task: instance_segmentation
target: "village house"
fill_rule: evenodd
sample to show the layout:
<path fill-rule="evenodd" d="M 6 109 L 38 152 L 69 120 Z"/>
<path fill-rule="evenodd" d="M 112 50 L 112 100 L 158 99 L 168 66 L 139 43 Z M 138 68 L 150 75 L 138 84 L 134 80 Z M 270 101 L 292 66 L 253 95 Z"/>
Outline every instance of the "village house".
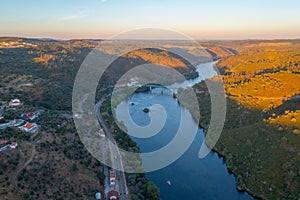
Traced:
<path fill-rule="evenodd" d="M 105 134 L 103 130 L 104 129 L 100 129 L 97 133 L 100 137 L 105 138 Z"/>
<path fill-rule="evenodd" d="M 0 144 L 6 144 L 8 141 L 5 139 L 0 139 Z"/>
<path fill-rule="evenodd" d="M 13 142 L 9 147 L 13 149 L 15 149 L 18 145 L 18 143 L 17 142 Z"/>
<path fill-rule="evenodd" d="M 18 99 L 13 99 L 9 102 L 9 106 L 20 106 L 21 105 L 21 101 Z"/>
<path fill-rule="evenodd" d="M 21 130 L 26 132 L 35 133 L 37 131 L 38 127 L 39 126 L 35 123 L 28 122 L 24 125 L 19 127 L 20 130 L 21 128 Z"/>
<path fill-rule="evenodd" d="M 119 195 L 117 191 L 113 190 L 108 192 L 108 196 L 109 200 L 117 200 Z"/>

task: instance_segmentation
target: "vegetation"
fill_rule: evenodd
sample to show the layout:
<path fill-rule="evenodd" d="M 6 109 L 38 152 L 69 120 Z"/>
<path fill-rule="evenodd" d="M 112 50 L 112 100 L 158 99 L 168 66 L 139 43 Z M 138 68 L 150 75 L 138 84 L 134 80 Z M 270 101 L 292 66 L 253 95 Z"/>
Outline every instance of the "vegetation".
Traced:
<path fill-rule="evenodd" d="M 236 55 L 230 56 L 220 61 L 218 64 L 219 67 L 224 69 L 226 73 L 227 72 L 237 72 L 254 73 L 265 72 L 266 70 L 289 69 L 297 68 L 300 60 L 300 47 L 298 43 L 294 44 L 290 42 L 284 42 L 286 43 L 279 42 L 275 42 L 271 43 L 267 42 L 259 42 L 259 40 L 256 44 L 252 44 L 244 45 L 242 50 Z"/>
<path fill-rule="evenodd" d="M 226 89 L 227 94 L 238 102 L 247 107 L 252 108 L 256 108 L 264 110 L 269 110 L 278 107 L 284 102 L 300 92 L 299 90 L 298 83 L 300 79 L 299 73 L 300 53 L 300 48 L 299 41 L 295 41 L 281 42 L 268 42 L 258 41 L 255 45 L 255 43 L 245 45 L 238 55 L 230 56 L 222 60 L 217 64 L 223 73 L 223 79 Z"/>
<path fill-rule="evenodd" d="M 23 134 L 15 128 L 8 128 L 0 131 L 1 139 L 7 139 L 11 141 L 17 141 L 19 145 L 17 151 L 7 151 L 0 155 L 4 162 L 1 166 L 0 182 L 3 184 L 1 198 L 16 199 L 89 199 L 93 197 L 96 191 L 103 191 L 104 176 L 102 165 L 86 151 L 76 132 L 71 113 L 71 105 L 72 89 L 76 74 L 83 60 L 96 44 L 94 41 L 52 41 L 0 38 L 0 42 L 9 43 L 9 47 L 4 45 L 0 50 L 1 54 L 0 67 L 0 92 L 1 100 L 9 101 L 10 99 L 19 98 L 25 105 L 14 110 L 4 110 L 4 122 L 19 117 L 21 113 L 28 112 L 42 108 L 44 112 L 36 122 L 41 126 L 38 134 L 33 137 L 29 134 Z M 141 54 L 137 57 L 130 55 L 121 58 L 111 65 L 99 83 L 98 94 L 101 96 L 111 92 L 110 85 L 115 83 L 125 72 L 138 65 L 155 61 L 161 64 L 165 64 L 175 67 L 175 65 L 185 63 L 185 61 L 163 52 L 157 52 L 151 49 L 146 51 L 148 55 Z M 133 199 L 159 199 L 159 189 L 152 183 L 148 181 L 144 174 L 127 174 L 126 176 Z M 117 128 L 116 124 L 112 124 L 115 128 L 115 137 L 121 148 L 138 153 L 139 149 L 130 137 Z M 178 71 L 185 73 L 187 77 L 193 77 L 197 74 L 190 67 L 178 66 Z M 111 121 L 111 111 L 107 110 L 107 121 Z M 141 163 L 136 163 L 138 167 Z"/>
<path fill-rule="evenodd" d="M 300 162 L 299 155 L 300 148 L 299 127 L 299 92 L 299 70 L 298 41 L 292 41 L 288 43 L 276 42 L 271 43 L 256 41 L 250 45 L 248 41 L 244 46 L 234 44 L 239 48 L 239 54 L 225 58 L 218 63 L 218 65 L 221 71 L 227 96 L 227 111 L 225 125 L 221 137 L 214 149 L 219 155 L 224 156 L 229 170 L 236 175 L 238 189 L 247 191 L 257 197 L 265 199 L 299 199 L 300 195 L 300 170 L 299 166 Z M 204 83 L 199 83 L 194 88 L 198 98 L 201 116 L 200 119 L 200 127 L 208 128 L 210 121 L 210 96 Z M 192 109 L 193 116 L 195 114 Z"/>
<path fill-rule="evenodd" d="M 166 51 L 158 50 L 145 49 L 143 50 L 138 50 L 131 52 L 126 55 L 126 57 L 133 58 L 137 59 L 138 58 L 142 59 L 147 62 L 152 63 L 156 63 L 162 65 L 173 67 L 180 67 L 187 68 L 187 66 L 181 59 L 177 58 L 172 54 L 171 56 L 170 53 Z"/>
<path fill-rule="evenodd" d="M 299 165 L 300 160 L 298 154 L 300 147 L 299 135 L 294 134 L 292 128 L 277 129 L 284 125 L 274 125 L 269 123 L 267 119 L 272 116 L 271 112 L 272 111 L 264 112 L 258 109 L 248 108 L 238 103 L 234 100 L 229 98 L 227 101 L 227 110 L 225 124 L 220 138 L 214 149 L 220 155 L 225 157 L 226 163 L 229 171 L 235 174 L 237 179 L 237 188 L 241 190 L 246 190 L 254 196 L 265 199 L 298 199 L 300 189 L 299 180 L 300 182 Z M 206 93 L 197 94 L 198 98 L 201 116 L 199 125 L 207 129 L 210 123 L 210 95 Z M 206 87 L 204 83 L 196 85 L 194 89 L 202 90 Z M 274 108 L 272 112 L 277 112 Z"/>
<path fill-rule="evenodd" d="M 18 141 L 18 146 L 16 150 L 8 150 L 0 153 L 1 161 L 3 161 L 0 167 L 0 181 L 3 185 L 0 195 L 2 199 L 62 199 L 72 198 L 89 199 L 93 197 L 95 192 L 103 189 L 103 175 L 101 163 L 91 156 L 85 149 L 76 133 L 72 119 L 65 117 L 65 112 L 49 110 L 45 110 L 36 122 L 40 125 L 39 133 L 33 135 L 20 132 L 17 128 L 8 128 L 0 131 L 0 139 L 7 139 L 9 142 Z M 13 111 L 17 113 L 19 109 L 23 111 L 34 108 L 30 107 L 22 107 Z"/>
<path fill-rule="evenodd" d="M 234 99 L 238 102 L 247 107 L 252 108 L 256 108 L 264 110 L 269 110 L 276 107 L 281 106 L 283 102 L 300 93 L 300 85 L 298 84 L 300 81 L 300 74 L 296 74 L 288 71 L 281 71 L 276 73 L 269 73 L 261 75 L 257 75 L 249 80 L 250 81 L 233 85 L 231 84 L 227 85 L 227 93 Z"/>
<path fill-rule="evenodd" d="M 300 110 L 292 111 L 286 110 L 283 114 L 276 116 L 276 114 L 274 112 L 271 117 L 270 117 L 266 120 L 264 120 L 264 122 L 275 125 L 278 125 L 278 129 L 279 131 L 283 131 L 285 129 L 292 129 L 294 134 L 300 134 L 300 129 L 299 131 L 300 125 Z"/>

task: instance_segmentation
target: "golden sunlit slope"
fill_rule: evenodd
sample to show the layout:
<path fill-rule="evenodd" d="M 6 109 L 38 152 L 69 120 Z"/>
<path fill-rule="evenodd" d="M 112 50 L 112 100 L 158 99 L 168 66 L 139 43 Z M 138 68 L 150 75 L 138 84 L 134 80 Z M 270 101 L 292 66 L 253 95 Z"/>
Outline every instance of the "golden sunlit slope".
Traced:
<path fill-rule="evenodd" d="M 242 72 L 253 73 L 260 72 L 267 69 L 279 69 L 287 67 L 297 66 L 300 61 L 300 46 L 295 46 L 288 43 L 279 43 L 277 47 L 275 44 L 269 45 L 271 46 L 252 45 L 252 47 L 245 50 L 241 52 L 235 56 L 231 56 L 219 62 L 218 66 L 223 69 L 227 72 Z"/>
<path fill-rule="evenodd" d="M 283 128 L 289 129 L 293 129 L 293 133 L 296 134 L 300 134 L 300 129 L 299 131 L 300 125 L 300 110 L 292 111 L 287 110 L 282 114 L 277 116 L 274 114 L 266 120 L 264 120 L 264 122 L 275 125 L 276 125 L 280 126 L 278 128 L 279 131 L 283 131 L 285 129 Z"/>
<path fill-rule="evenodd" d="M 243 50 L 236 55 L 230 56 L 221 60 L 217 64 L 223 75 L 223 79 L 226 91 L 229 97 L 234 99 L 239 103 L 249 108 L 257 108 L 265 111 L 282 105 L 283 101 L 286 100 L 295 95 L 300 94 L 300 76 L 299 72 L 300 56 L 300 45 L 297 43 L 278 41 L 280 42 L 263 42 L 251 44 L 246 43 Z"/>
<path fill-rule="evenodd" d="M 160 64 L 161 65 L 165 65 L 171 67 L 180 67 L 187 68 L 186 64 L 182 62 L 183 61 L 178 58 L 174 57 L 174 55 L 171 55 L 169 52 L 161 50 L 157 50 L 141 49 L 143 50 L 138 50 L 130 52 L 126 55 L 126 57 L 133 58 L 135 59 L 140 58 L 147 62 L 152 63 Z"/>
<path fill-rule="evenodd" d="M 264 74 L 253 77 L 250 81 L 239 84 L 227 86 L 227 93 L 231 96 L 237 101 L 243 105 L 250 108 L 257 108 L 264 109 L 268 110 L 272 108 L 277 107 L 282 104 L 283 101 L 288 99 L 291 97 L 300 93 L 300 74 L 295 74 L 291 72 L 281 71 L 282 72 Z"/>

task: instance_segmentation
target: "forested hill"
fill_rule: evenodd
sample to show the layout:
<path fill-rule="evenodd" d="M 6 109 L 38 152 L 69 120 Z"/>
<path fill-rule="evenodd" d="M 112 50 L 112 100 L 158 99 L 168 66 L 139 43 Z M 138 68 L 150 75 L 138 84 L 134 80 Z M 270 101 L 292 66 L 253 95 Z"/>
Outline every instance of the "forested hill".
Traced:
<path fill-rule="evenodd" d="M 241 190 L 246 190 L 255 196 L 264 199 L 300 199 L 300 159 L 299 155 L 300 149 L 300 72 L 300 40 L 282 40 L 280 41 L 250 41 L 218 42 L 219 45 L 231 46 L 239 51 L 236 55 L 231 55 L 220 60 L 217 64 L 221 72 L 227 97 L 227 109 L 225 125 L 220 139 L 215 147 L 216 151 L 225 158 L 229 170 L 235 174 L 237 179 L 237 187 Z M 200 125 L 207 129 L 210 123 L 210 96 L 205 84 L 201 83 L 194 88 L 197 93 L 201 114 Z M 189 103 L 186 102 L 188 108 Z"/>

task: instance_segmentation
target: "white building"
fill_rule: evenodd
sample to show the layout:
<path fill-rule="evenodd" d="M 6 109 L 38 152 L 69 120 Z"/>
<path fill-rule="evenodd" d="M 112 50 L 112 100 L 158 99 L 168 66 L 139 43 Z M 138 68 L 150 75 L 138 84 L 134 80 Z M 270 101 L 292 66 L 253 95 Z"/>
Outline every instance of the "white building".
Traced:
<path fill-rule="evenodd" d="M 9 102 L 9 106 L 20 106 L 21 105 L 21 101 L 18 99 L 13 99 Z"/>
<path fill-rule="evenodd" d="M 24 125 L 19 127 L 20 130 L 21 128 L 21 130 L 26 132 L 35 133 L 37 131 L 38 127 L 39 126 L 35 123 L 28 122 Z"/>
<path fill-rule="evenodd" d="M 13 142 L 9 147 L 13 149 L 15 149 L 18 145 L 18 143 L 17 142 Z"/>
<path fill-rule="evenodd" d="M 103 130 L 104 129 L 100 129 L 97 133 L 100 137 L 105 138 L 105 134 Z"/>

